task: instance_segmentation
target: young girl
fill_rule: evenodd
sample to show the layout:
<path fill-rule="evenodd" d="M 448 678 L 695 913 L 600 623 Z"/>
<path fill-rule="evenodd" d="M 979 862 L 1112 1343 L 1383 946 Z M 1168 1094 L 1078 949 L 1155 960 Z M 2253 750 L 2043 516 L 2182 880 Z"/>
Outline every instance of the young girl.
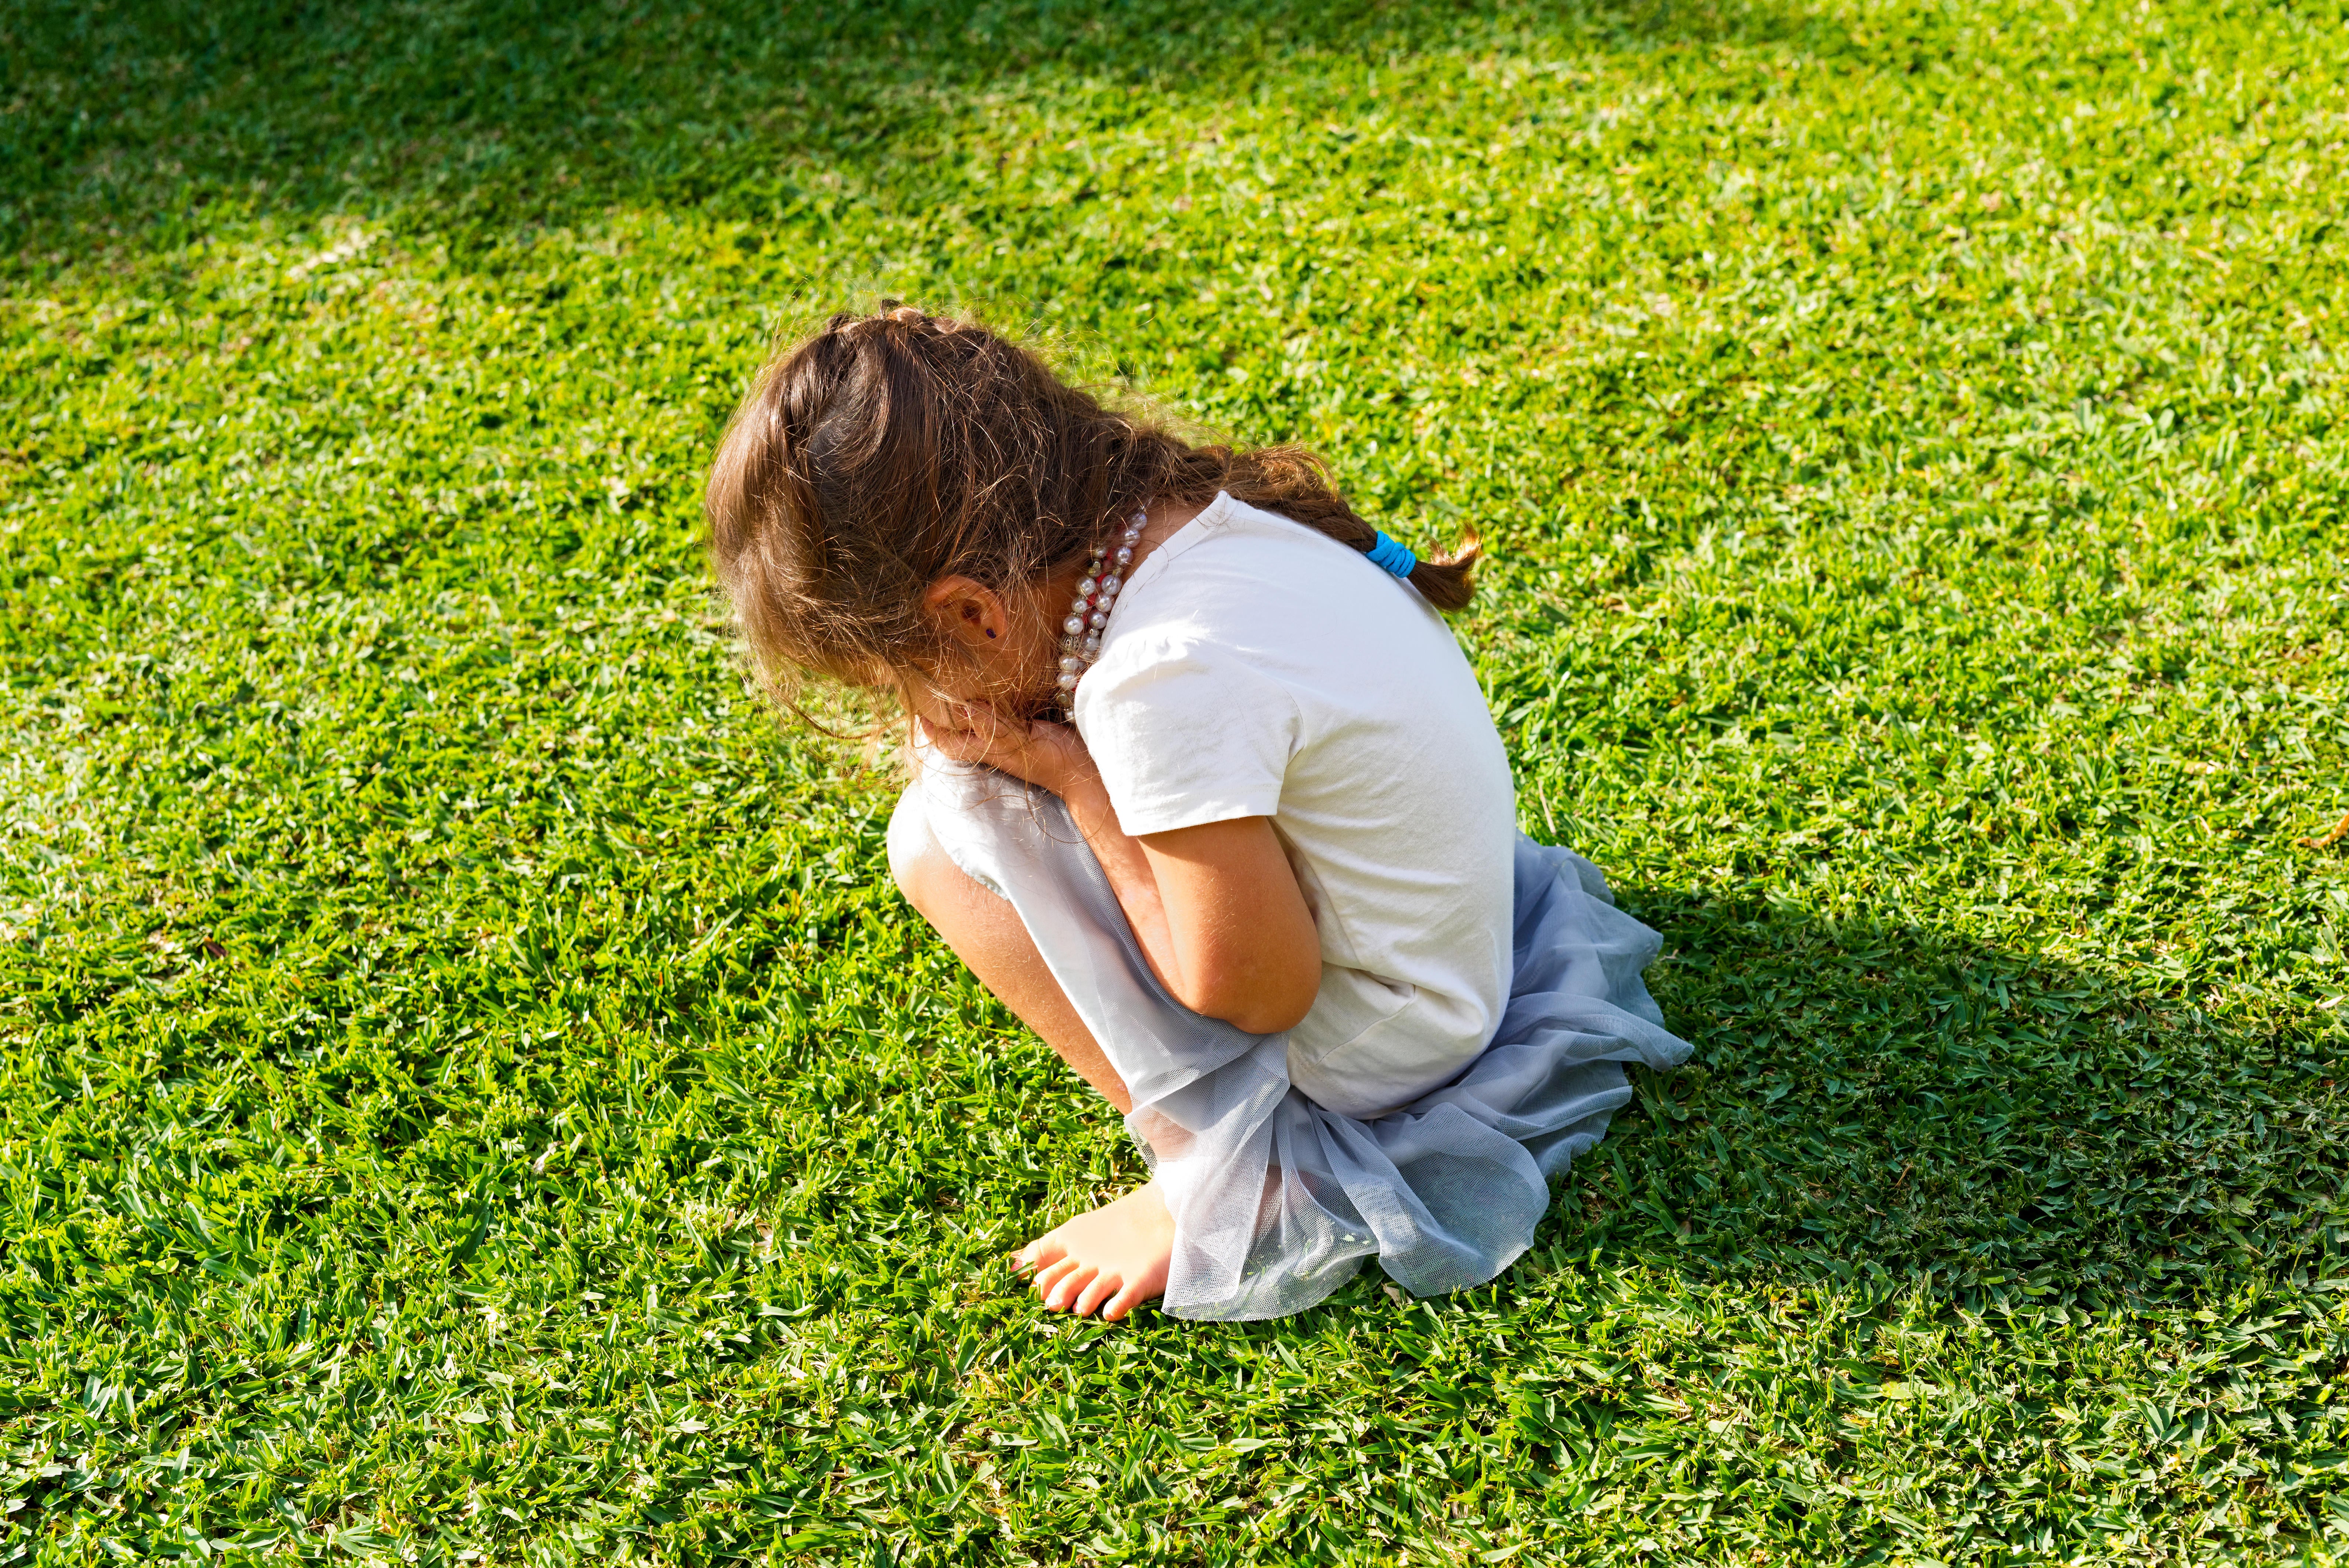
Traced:
<path fill-rule="evenodd" d="M 1489 1281 L 1526 1248 L 1548 1202 L 1547 1184 L 1631 1096 L 1620 1063 L 1667 1068 L 1686 1057 L 1639 978 L 1658 939 L 1619 910 L 1588 862 L 1518 833 L 1509 765 L 1470 668 L 1438 612 L 1468 603 L 1470 559 L 1423 561 L 1361 520 L 1305 452 L 1195 446 L 1064 384 L 1034 357 L 984 328 L 887 306 L 874 317 L 844 314 L 769 365 L 724 439 L 706 492 L 714 559 L 763 682 L 787 706 L 800 671 L 893 693 L 913 712 L 917 769 L 888 830 L 897 885 L 978 976 L 1122 1113 L 1154 1179 L 1040 1237 L 1017 1256 L 1050 1307 L 1117 1319 L 1155 1295 L 1177 1316 L 1237 1319 L 1285 1315 L 1321 1300 L 1372 1253 L 1402 1288 L 1424 1296 Z"/>

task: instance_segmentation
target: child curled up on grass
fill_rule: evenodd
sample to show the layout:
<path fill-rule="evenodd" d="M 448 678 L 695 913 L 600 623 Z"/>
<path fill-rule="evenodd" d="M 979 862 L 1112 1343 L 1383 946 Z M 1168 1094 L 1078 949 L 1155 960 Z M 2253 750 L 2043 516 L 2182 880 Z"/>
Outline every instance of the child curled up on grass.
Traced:
<path fill-rule="evenodd" d="M 986 328 L 887 306 L 876 316 L 841 315 L 770 364 L 725 436 L 706 491 L 714 561 L 763 682 L 784 702 L 805 673 L 894 694 L 913 714 L 916 767 L 887 835 L 897 885 L 982 981 L 1123 1114 L 1154 1176 L 1137 1190 L 1052 1229 L 1017 1255 L 1049 1306 L 1114 1319 L 1157 1295 L 1176 1316 L 1234 1319 L 1285 1315 L 1321 1300 L 1371 1254 L 1400 1286 L 1424 1296 L 1489 1281 L 1528 1247 L 1556 1175 L 1630 1097 L 1622 1063 L 1665 1068 L 1685 1058 L 1640 979 L 1658 939 L 1616 909 L 1595 867 L 1518 832 L 1509 763 L 1470 668 L 1440 614 L 1470 601 L 1470 558 L 1422 560 L 1360 518 L 1313 458 L 1295 449 L 1200 446 L 1064 383 L 1035 356 Z"/>

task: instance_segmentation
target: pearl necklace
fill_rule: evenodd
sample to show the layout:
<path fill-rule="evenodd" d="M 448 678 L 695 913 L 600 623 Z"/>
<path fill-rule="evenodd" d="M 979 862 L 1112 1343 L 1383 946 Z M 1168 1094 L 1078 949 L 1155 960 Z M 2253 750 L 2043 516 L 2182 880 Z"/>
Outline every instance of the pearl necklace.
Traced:
<path fill-rule="evenodd" d="M 1138 511 L 1131 516 L 1113 551 L 1106 546 L 1094 549 L 1063 623 L 1056 697 L 1064 719 L 1072 718 L 1076 689 L 1083 675 L 1097 661 L 1104 630 L 1117 596 L 1124 586 L 1123 573 L 1130 567 L 1146 521 L 1146 513 Z"/>

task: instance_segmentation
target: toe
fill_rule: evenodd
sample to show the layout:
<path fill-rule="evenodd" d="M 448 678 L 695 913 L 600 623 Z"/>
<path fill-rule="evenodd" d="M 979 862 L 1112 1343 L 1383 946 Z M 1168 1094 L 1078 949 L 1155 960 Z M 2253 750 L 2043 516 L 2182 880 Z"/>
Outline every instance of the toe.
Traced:
<path fill-rule="evenodd" d="M 1059 1277 L 1044 1296 L 1045 1305 L 1054 1311 L 1066 1310 L 1084 1289 L 1097 1276 L 1098 1269 L 1089 1265 L 1080 1264 Z"/>
<path fill-rule="evenodd" d="M 1097 1273 L 1077 1296 L 1072 1310 L 1079 1316 L 1091 1315 L 1097 1308 L 1118 1293 L 1123 1282 L 1120 1275 L 1108 1270 Z"/>
<path fill-rule="evenodd" d="M 1043 1266 L 1035 1272 L 1030 1285 L 1040 1294 L 1048 1294 L 1057 1282 L 1078 1267 L 1077 1260 L 1063 1257 Z"/>
<path fill-rule="evenodd" d="M 1057 1262 L 1066 1256 L 1067 1248 L 1056 1239 L 1056 1232 L 1035 1239 L 1012 1255 L 1013 1265 L 1024 1272 L 1035 1270 Z"/>
<path fill-rule="evenodd" d="M 1137 1306 L 1149 1298 L 1149 1293 L 1142 1286 L 1141 1282 L 1127 1282 L 1102 1308 L 1100 1314 L 1104 1322 L 1121 1321 Z"/>

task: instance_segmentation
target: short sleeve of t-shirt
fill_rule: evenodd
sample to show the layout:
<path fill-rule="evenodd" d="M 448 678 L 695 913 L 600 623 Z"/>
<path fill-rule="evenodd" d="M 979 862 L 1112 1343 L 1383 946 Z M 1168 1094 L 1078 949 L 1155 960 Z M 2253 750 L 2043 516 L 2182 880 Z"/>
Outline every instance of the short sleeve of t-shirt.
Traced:
<path fill-rule="evenodd" d="M 1124 831 L 1135 836 L 1247 816 L 1274 815 L 1281 799 L 1283 782 L 1300 737 L 1298 704 L 1285 689 L 1220 647 L 1146 635 L 1119 639 L 1101 662 L 1086 672 L 1074 716 Z"/>

